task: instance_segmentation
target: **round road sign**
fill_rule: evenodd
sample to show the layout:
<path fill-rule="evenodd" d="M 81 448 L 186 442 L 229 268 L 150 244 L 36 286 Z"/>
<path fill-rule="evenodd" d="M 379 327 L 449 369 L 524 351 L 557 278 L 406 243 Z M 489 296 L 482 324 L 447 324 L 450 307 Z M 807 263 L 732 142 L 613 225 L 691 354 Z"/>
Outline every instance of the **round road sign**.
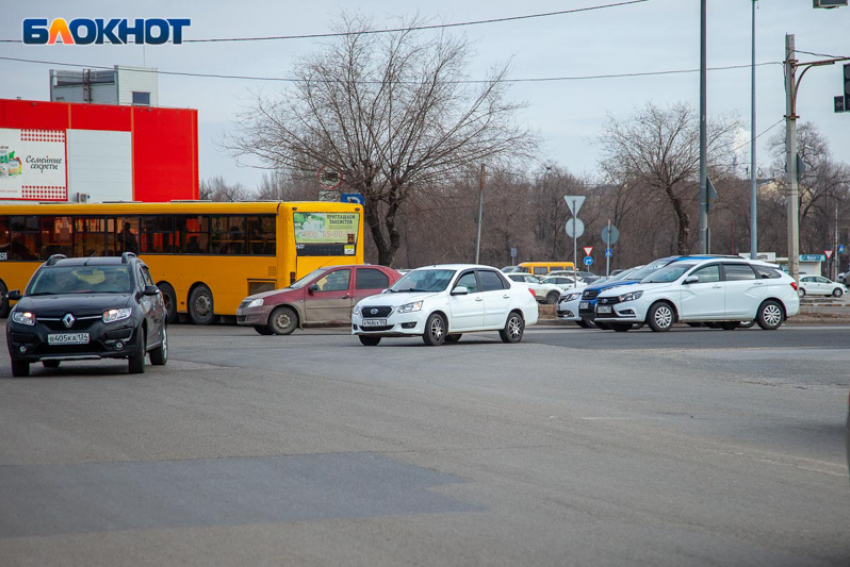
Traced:
<path fill-rule="evenodd" d="M 327 166 L 324 166 L 318 172 L 318 182 L 324 187 L 328 189 L 336 189 L 342 184 L 343 180 L 342 172 Z"/>
<path fill-rule="evenodd" d="M 584 258 L 584 265 L 587 266 L 591 266 L 593 263 L 593 258 L 592 256 L 588 256 Z"/>
<path fill-rule="evenodd" d="M 576 218 L 572 218 L 567 221 L 565 226 L 566 232 L 570 237 L 575 238 L 581 237 L 583 235 L 585 228 L 583 221 Z"/>
<path fill-rule="evenodd" d="M 614 225 L 609 226 L 605 226 L 602 230 L 602 239 L 609 247 L 617 242 L 619 235 L 619 231 Z"/>

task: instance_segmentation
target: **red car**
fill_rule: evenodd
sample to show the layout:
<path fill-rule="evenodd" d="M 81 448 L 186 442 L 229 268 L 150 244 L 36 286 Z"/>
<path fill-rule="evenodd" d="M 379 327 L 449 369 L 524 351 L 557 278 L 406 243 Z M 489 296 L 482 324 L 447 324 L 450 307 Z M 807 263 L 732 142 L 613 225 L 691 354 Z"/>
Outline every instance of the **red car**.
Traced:
<path fill-rule="evenodd" d="M 379 294 L 403 276 L 391 268 L 373 265 L 346 265 L 319 268 L 302 278 L 287 288 L 255 294 L 243 299 L 237 311 L 237 324 L 253 326 L 261 335 L 289 335 L 296 329 L 314 326 L 350 326 L 353 306 L 363 298 Z"/>

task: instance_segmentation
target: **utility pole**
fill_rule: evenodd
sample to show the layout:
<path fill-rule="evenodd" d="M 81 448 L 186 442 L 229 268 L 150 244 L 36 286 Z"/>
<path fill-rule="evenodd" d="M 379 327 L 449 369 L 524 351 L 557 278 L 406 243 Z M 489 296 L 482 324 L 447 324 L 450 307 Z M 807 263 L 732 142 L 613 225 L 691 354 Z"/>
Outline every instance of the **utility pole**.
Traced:
<path fill-rule="evenodd" d="M 789 275 L 799 282 L 799 195 L 797 161 L 797 120 L 796 107 L 798 90 L 803 77 L 810 68 L 818 66 L 832 65 L 837 62 L 850 60 L 850 56 L 803 63 L 799 63 L 795 54 L 795 36 L 787 33 L 785 44 L 786 49 L 785 70 L 786 110 L 786 173 L 787 195 L 788 257 Z M 798 79 L 796 75 L 798 67 L 803 69 Z"/>
<path fill-rule="evenodd" d="M 707 64 L 706 57 L 706 8 L 707 0 L 701 0 L 701 41 L 700 92 L 700 141 L 699 186 L 700 196 L 699 219 L 700 241 L 701 252 L 705 254 L 710 253 L 708 218 L 708 202 L 706 152 L 707 138 L 706 126 L 707 118 L 706 73 Z"/>
<path fill-rule="evenodd" d="M 751 111 L 751 199 L 750 256 L 752 260 L 756 260 L 758 244 L 757 229 L 757 176 L 756 153 L 756 39 L 756 25 L 755 21 L 756 9 L 756 0 L 752 0 L 752 60 Z"/>
<path fill-rule="evenodd" d="M 483 195 L 485 179 L 485 164 L 481 164 L 480 174 L 479 193 L 478 223 L 477 232 L 475 263 L 479 265 L 482 226 L 483 204 Z"/>

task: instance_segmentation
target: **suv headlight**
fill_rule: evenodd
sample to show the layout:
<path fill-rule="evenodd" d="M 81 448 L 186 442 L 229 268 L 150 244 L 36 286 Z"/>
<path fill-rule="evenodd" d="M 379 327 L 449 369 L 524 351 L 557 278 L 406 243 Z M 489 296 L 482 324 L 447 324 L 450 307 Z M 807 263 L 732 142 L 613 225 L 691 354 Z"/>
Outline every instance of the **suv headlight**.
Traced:
<path fill-rule="evenodd" d="M 625 302 L 639 299 L 642 295 L 644 291 L 633 291 L 619 296 L 619 300 L 622 302 Z"/>
<path fill-rule="evenodd" d="M 14 322 L 29 326 L 34 326 L 36 321 L 35 313 L 27 312 L 21 312 L 15 311 L 12 315 L 12 319 Z"/>
<path fill-rule="evenodd" d="M 130 317 L 132 313 L 132 308 L 121 308 L 119 309 L 111 309 L 103 313 L 103 323 L 109 323 L 114 322 L 126 319 Z"/>
<path fill-rule="evenodd" d="M 259 299 L 252 300 L 246 307 L 246 309 L 261 307 L 264 303 L 264 302 L 263 298 L 257 298 Z"/>
<path fill-rule="evenodd" d="M 565 295 L 561 297 L 561 301 L 573 301 L 580 298 L 582 294 L 583 293 L 579 292 L 577 293 L 572 293 Z"/>
<path fill-rule="evenodd" d="M 423 301 L 418 301 L 416 302 L 410 303 L 403 305 L 397 309 L 396 313 L 402 314 L 407 313 L 416 312 L 420 311 L 422 307 Z"/>

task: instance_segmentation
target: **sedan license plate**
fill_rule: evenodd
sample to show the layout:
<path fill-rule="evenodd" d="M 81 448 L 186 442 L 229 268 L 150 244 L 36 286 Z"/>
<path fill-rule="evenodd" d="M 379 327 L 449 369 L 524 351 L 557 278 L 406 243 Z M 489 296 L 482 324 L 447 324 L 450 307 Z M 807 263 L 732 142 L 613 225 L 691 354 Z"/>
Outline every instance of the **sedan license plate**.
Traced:
<path fill-rule="evenodd" d="M 383 327 L 387 326 L 387 319 L 363 319 L 361 326 L 365 328 L 368 327 Z"/>
<path fill-rule="evenodd" d="M 579 308 L 582 310 L 586 310 L 590 308 L 589 302 L 586 302 L 582 301 L 584 302 L 580 302 Z"/>
<path fill-rule="evenodd" d="M 612 307 L 610 306 L 601 305 L 597 306 L 597 313 L 601 313 L 608 314 L 612 313 Z"/>
<path fill-rule="evenodd" d="M 88 344 L 90 341 L 89 333 L 63 333 L 59 334 L 48 334 L 48 345 L 81 345 Z"/>

